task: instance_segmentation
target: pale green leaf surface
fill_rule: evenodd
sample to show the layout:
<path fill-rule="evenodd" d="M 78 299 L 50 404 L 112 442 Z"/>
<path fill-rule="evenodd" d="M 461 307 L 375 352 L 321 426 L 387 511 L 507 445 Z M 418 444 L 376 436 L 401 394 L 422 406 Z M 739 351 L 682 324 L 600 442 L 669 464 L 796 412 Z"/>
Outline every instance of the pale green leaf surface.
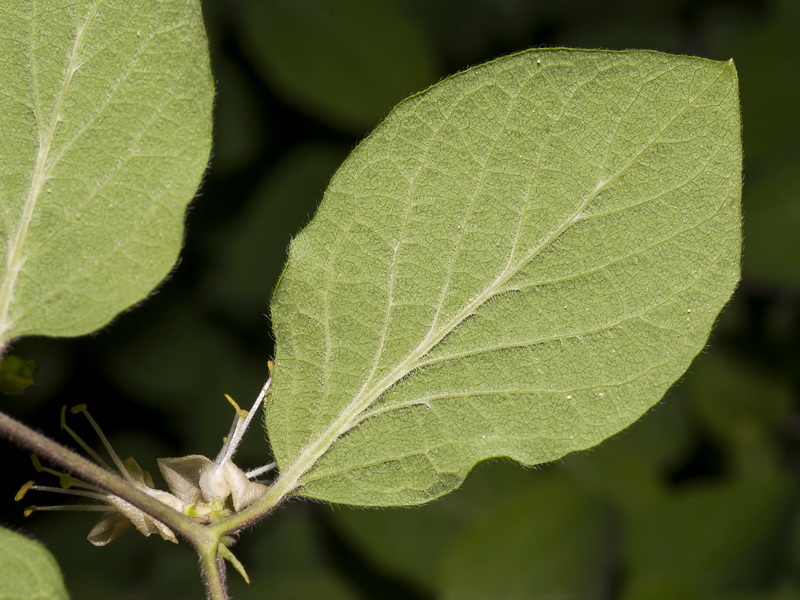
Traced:
<path fill-rule="evenodd" d="M 58 565 L 50 552 L 37 542 L 7 529 L 0 528 L 0 600 L 66 600 L 68 596 Z"/>
<path fill-rule="evenodd" d="M 104 325 L 120 311 L 145 297 L 173 266 L 182 243 L 184 213 L 205 169 L 210 147 L 213 88 L 199 3 L 194 0 L 79 0 L 68 2 L 13 0 L 0 6 L 0 136 L 0 308 L 0 342 L 22 335 L 40 334 L 64 336 L 84 334 Z"/>
<path fill-rule="evenodd" d="M 402 103 L 350 156 L 331 181 L 315 220 L 292 242 L 287 266 L 272 303 L 277 349 L 274 393 L 267 407 L 266 424 L 285 485 L 308 497 L 365 505 L 399 505 L 425 502 L 456 488 L 476 461 L 504 455 L 526 464 L 541 463 L 596 444 L 633 422 L 665 393 L 704 345 L 717 315 L 739 279 L 741 157 L 736 73 L 732 63 L 643 52 L 603 52 L 556 49 L 524 52 L 466 71 Z"/>

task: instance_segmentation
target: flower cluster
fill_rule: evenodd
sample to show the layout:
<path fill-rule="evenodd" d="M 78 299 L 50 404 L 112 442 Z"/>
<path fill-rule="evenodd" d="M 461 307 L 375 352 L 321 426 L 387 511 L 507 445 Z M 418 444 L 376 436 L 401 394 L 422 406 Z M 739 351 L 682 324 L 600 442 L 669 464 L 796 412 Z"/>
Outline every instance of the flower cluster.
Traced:
<path fill-rule="evenodd" d="M 265 494 L 269 485 L 252 480 L 275 467 L 274 463 L 247 472 L 243 471 L 231 461 L 251 421 L 269 392 L 271 377 L 264 386 L 250 411 L 243 410 L 226 394 L 236 413 L 231 429 L 218 456 L 213 461 L 202 455 L 158 459 L 157 463 L 170 491 L 156 489 L 152 477 L 132 458 L 121 460 L 83 404 L 70 409 L 73 414 L 82 413 L 97 434 L 113 463 L 113 467 L 80 438 L 66 423 L 66 406 L 61 411 L 61 426 L 101 466 L 122 476 L 128 483 L 172 508 L 203 523 L 215 522 L 250 505 Z M 42 466 L 37 457 L 32 455 L 34 466 L 38 472 L 51 474 L 59 478 L 60 487 L 38 485 L 31 481 L 22 486 L 15 498 L 19 502 L 30 490 L 53 492 L 96 501 L 89 504 L 75 504 L 52 506 L 30 506 L 25 511 L 26 516 L 37 510 L 67 510 L 98 511 L 104 513 L 88 535 L 88 541 L 97 546 L 103 546 L 112 541 L 132 525 L 145 536 L 156 533 L 166 540 L 177 542 L 175 535 L 166 525 L 119 497 L 70 475 Z"/>

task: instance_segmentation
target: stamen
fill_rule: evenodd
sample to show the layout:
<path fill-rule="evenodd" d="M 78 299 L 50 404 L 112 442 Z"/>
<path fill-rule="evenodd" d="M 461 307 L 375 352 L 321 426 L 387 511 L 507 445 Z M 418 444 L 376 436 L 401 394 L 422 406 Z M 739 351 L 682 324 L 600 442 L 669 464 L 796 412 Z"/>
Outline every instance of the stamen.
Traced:
<path fill-rule="evenodd" d="M 243 419 L 247 417 L 248 412 L 240 408 L 238 404 L 237 404 L 229 394 L 223 394 L 236 411 L 238 416 Z"/>
<path fill-rule="evenodd" d="M 237 431 L 243 419 L 242 418 L 239 412 L 238 406 L 226 393 L 225 395 L 237 409 L 236 415 L 229 431 L 228 435 L 223 438 L 224 440 L 223 445 L 215 460 L 215 464 L 218 466 L 223 463 L 226 457 L 227 457 L 232 444 L 236 437 Z"/>
<path fill-rule="evenodd" d="M 43 466 L 40 462 L 37 455 L 31 453 L 31 460 L 36 471 L 40 473 L 46 473 L 58 477 L 61 488 L 66 489 L 73 487 L 78 487 L 102 493 L 100 489 L 94 486 L 72 476 L 67 473 L 57 471 L 51 468 Z"/>
<path fill-rule="evenodd" d="M 219 466 L 232 459 L 244 434 L 249 426 L 250 422 L 268 393 L 271 382 L 271 375 L 262 389 L 253 406 L 249 412 L 239 409 L 237 404 L 226 394 L 227 398 L 237 410 L 237 415 L 232 426 L 229 434 L 215 461 L 215 465 Z"/>
<path fill-rule="evenodd" d="M 277 467 L 277 462 L 273 462 L 257 468 L 245 472 L 245 474 L 248 479 L 252 479 L 270 471 Z"/>
<path fill-rule="evenodd" d="M 123 476 L 127 480 L 131 483 L 136 483 L 127 469 L 116 453 L 98 425 L 88 412 L 84 403 L 73 407 L 71 410 L 72 414 L 82 413 L 95 431 L 119 471 Z"/>
<path fill-rule="evenodd" d="M 265 384 L 251 409 L 247 414 L 239 437 L 240 439 L 247 429 L 253 417 L 269 392 L 269 387 L 271 383 L 271 376 Z"/>
<path fill-rule="evenodd" d="M 72 511 L 95 512 L 113 512 L 118 510 L 115 507 L 104 505 L 93 504 L 89 505 L 76 505 L 71 505 L 38 506 L 34 505 L 28 507 L 22 512 L 26 518 L 36 511 Z"/>
<path fill-rule="evenodd" d="M 108 470 L 111 470 L 110 465 L 85 442 L 82 439 L 78 434 L 67 425 L 65 416 L 66 410 L 66 406 L 62 406 L 61 413 L 61 428 L 65 430 L 73 439 L 77 443 L 99 464 Z M 75 413 L 76 405 L 71 411 L 71 412 Z M 81 406 L 85 408 L 85 405 L 77 405 Z"/>
<path fill-rule="evenodd" d="M 15 500 L 20 500 L 28 490 L 58 493 L 73 496 L 88 498 L 102 502 L 107 501 L 107 496 L 98 492 L 68 489 L 64 489 L 48 486 L 35 485 L 33 482 L 28 482 L 33 485 L 25 484 L 15 497 Z"/>

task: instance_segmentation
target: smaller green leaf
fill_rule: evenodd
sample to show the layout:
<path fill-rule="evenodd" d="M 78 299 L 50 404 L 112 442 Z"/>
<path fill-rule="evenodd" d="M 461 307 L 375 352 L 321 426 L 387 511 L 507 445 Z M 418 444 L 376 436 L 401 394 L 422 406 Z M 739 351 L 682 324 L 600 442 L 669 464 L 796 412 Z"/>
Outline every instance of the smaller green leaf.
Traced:
<path fill-rule="evenodd" d="M 50 552 L 43 546 L 37 542 L 7 529 L 0 528 L 0 600 L 66 600 L 68 596 L 58 565 Z"/>
<path fill-rule="evenodd" d="M 151 292 L 174 265 L 183 241 L 184 214 L 205 170 L 210 149 L 213 88 L 199 0 L 121 0 L 39 3 L 28 0 L 7 0 L 0 4 L 0 157 L 0 343 L 25 335 L 75 336 L 90 333 Z"/>
<path fill-rule="evenodd" d="M 30 359 L 24 359 L 13 354 L 3 357 L 0 363 L 0 393 L 11 395 L 18 395 L 24 392 L 25 389 L 34 383 L 34 375 L 36 368 L 35 362 Z"/>

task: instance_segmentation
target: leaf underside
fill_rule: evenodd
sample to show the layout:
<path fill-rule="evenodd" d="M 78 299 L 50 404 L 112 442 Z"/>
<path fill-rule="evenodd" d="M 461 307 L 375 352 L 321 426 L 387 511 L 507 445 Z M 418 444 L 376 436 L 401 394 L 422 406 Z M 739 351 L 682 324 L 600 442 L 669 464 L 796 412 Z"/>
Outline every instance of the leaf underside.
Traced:
<path fill-rule="evenodd" d="M 456 488 L 476 462 L 503 455 L 532 466 L 596 444 L 629 425 L 658 401 L 704 346 L 716 316 L 730 296 L 739 278 L 741 157 L 737 80 L 733 63 L 639 51 L 615 52 L 556 49 L 527 51 L 462 72 L 402 103 L 352 154 L 333 177 L 315 219 L 291 244 L 288 263 L 271 305 L 277 348 L 274 386 L 265 421 L 282 476 L 296 480 L 296 495 L 359 505 L 398 505 L 423 503 Z"/>
<path fill-rule="evenodd" d="M 204 171 L 210 151 L 213 90 L 200 5 L 196 0 L 77 0 L 66 3 L 25 0 L 13 0 L 0 6 L 0 89 L 0 247 L 0 344 L 17 336 L 36 334 L 66 336 L 85 334 L 107 323 L 119 312 L 145 297 L 174 265 L 183 239 L 183 216 Z"/>
<path fill-rule="evenodd" d="M 28 599 L 45 600 L 67 600 L 68 596 L 59 567 L 51 553 L 41 544 L 22 535 L 0 527 L 0 599 L 5 600 L 24 600 Z"/>

